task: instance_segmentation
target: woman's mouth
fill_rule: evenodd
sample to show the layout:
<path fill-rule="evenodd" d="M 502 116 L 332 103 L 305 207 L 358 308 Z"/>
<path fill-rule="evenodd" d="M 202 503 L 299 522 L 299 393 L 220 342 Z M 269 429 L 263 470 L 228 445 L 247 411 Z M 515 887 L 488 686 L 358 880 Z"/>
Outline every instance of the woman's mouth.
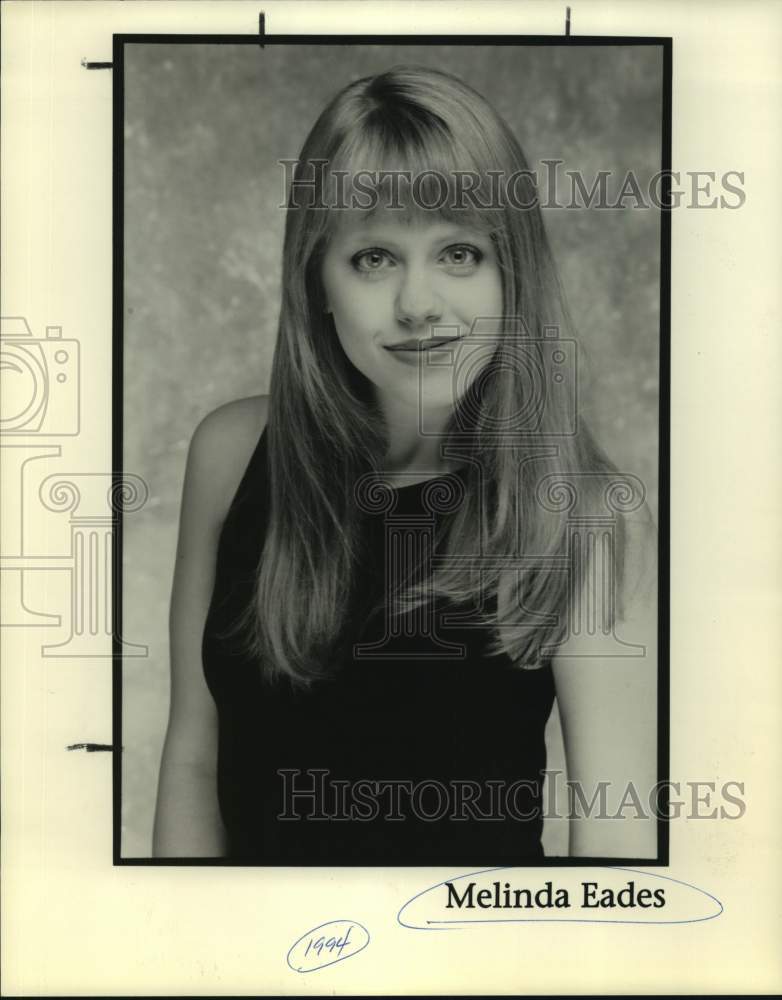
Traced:
<path fill-rule="evenodd" d="M 420 338 L 412 338 L 393 345 L 384 345 L 388 351 L 420 352 L 449 343 L 454 342 L 459 337 L 450 337 L 440 336 L 442 337 Z"/>

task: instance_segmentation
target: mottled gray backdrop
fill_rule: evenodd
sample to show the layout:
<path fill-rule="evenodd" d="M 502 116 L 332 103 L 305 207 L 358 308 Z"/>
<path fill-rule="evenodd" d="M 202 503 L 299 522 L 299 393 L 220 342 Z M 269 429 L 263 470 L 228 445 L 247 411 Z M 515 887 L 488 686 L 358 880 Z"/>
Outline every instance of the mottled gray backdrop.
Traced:
<path fill-rule="evenodd" d="M 284 194 L 279 159 L 297 157 L 306 134 L 328 98 L 352 80 L 404 63 L 432 66 L 456 74 L 488 98 L 514 129 L 534 169 L 544 159 L 563 159 L 561 170 L 578 169 L 590 180 L 600 170 L 633 171 L 646 183 L 660 165 L 662 64 L 660 47 L 339 45 L 301 46 L 127 44 L 125 128 L 124 465 L 149 483 L 150 497 L 144 509 L 124 519 L 124 637 L 149 646 L 149 658 L 126 661 L 123 694 L 123 857 L 149 856 L 157 774 L 168 709 L 167 617 L 182 476 L 189 438 L 198 421 L 215 407 L 234 398 L 268 391 L 278 312 Z M 659 315 L 659 212 L 629 208 L 622 210 L 547 210 L 546 220 L 591 374 L 583 393 L 583 412 L 619 468 L 642 477 L 656 515 Z M 564 823 L 547 823 L 544 839 L 548 852 L 564 853 Z M 550 725 L 550 767 L 563 767 L 557 719 Z"/>

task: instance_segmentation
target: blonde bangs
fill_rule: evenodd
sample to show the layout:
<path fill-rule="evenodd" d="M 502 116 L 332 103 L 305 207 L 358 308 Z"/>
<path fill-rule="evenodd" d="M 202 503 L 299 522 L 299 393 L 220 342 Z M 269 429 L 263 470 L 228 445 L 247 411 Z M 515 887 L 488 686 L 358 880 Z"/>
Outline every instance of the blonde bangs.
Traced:
<path fill-rule="evenodd" d="M 469 228 L 487 235 L 504 229 L 504 213 L 497 194 L 497 176 L 501 171 L 492 168 L 487 159 L 477 156 L 465 145 L 449 135 L 445 125 L 423 129 L 417 121 L 412 136 L 406 139 L 397 129 L 383 128 L 384 123 L 355 132 L 333 156 L 324 170 L 322 200 L 336 215 L 329 225 L 338 224 L 341 216 L 370 218 L 380 211 L 389 210 L 402 221 L 419 224 L 440 220 Z"/>

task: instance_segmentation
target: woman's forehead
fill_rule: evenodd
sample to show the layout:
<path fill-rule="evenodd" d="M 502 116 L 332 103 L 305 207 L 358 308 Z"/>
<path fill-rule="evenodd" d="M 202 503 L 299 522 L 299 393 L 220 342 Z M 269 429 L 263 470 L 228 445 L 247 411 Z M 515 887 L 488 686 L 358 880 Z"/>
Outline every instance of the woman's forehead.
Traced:
<path fill-rule="evenodd" d="M 447 213 L 437 210 L 415 211 L 378 206 L 370 210 L 352 208 L 330 211 L 333 238 L 342 240 L 393 237 L 402 241 L 423 239 L 432 240 L 485 235 L 494 228 L 487 219 L 478 217 L 471 213 Z"/>

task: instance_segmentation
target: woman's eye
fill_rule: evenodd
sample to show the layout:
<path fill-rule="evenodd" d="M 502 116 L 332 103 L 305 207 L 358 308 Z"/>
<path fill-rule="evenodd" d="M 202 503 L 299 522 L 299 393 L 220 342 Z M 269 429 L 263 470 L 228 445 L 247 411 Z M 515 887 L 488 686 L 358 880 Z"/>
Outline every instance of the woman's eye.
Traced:
<path fill-rule="evenodd" d="M 391 261 L 391 259 L 387 252 L 381 249 L 368 249 L 353 256 L 351 259 L 352 266 L 358 271 L 362 273 L 367 273 L 376 272 L 384 269 Z"/>
<path fill-rule="evenodd" d="M 447 264 L 458 269 L 470 269 L 478 264 L 482 257 L 481 251 L 475 247 L 468 245 L 454 245 L 446 249 L 443 254 L 443 258 Z"/>

